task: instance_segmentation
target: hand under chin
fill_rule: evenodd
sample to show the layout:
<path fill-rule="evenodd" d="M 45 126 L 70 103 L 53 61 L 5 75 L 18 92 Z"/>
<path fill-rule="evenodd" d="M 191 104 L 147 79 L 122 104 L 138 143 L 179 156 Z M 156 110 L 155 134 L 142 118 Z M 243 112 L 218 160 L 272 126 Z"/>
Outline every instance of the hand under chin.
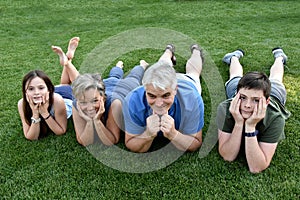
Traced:
<path fill-rule="evenodd" d="M 169 112 L 165 109 L 156 109 L 154 108 L 153 110 L 155 114 L 162 115 L 166 114 Z"/>

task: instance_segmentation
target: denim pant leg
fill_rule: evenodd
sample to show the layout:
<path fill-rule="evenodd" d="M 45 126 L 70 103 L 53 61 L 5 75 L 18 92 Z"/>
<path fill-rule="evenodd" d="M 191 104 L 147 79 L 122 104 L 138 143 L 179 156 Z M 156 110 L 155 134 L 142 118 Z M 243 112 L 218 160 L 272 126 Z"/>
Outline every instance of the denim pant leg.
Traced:
<path fill-rule="evenodd" d="M 238 83 L 241 78 L 240 76 L 236 76 L 229 80 L 225 83 L 226 95 L 228 99 L 232 98 L 236 95 L 237 91 L 237 87 Z"/>

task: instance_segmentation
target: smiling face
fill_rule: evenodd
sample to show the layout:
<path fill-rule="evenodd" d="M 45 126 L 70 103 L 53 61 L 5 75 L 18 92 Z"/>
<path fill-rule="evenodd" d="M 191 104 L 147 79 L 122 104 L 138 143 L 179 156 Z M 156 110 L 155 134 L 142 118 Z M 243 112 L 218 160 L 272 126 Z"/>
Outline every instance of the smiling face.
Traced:
<path fill-rule="evenodd" d="M 46 99 L 49 92 L 46 84 L 44 80 L 39 77 L 36 77 L 34 78 L 26 84 L 26 93 L 30 101 L 31 100 L 32 100 L 34 104 L 42 103 L 44 98 L 45 99 Z"/>
<path fill-rule="evenodd" d="M 259 101 L 261 98 L 265 98 L 264 94 L 262 90 L 248 89 L 242 88 L 239 90 L 241 102 L 240 107 L 240 112 L 244 119 L 248 119 L 252 114 L 256 105 L 257 107 L 259 103 Z"/>
<path fill-rule="evenodd" d="M 148 84 L 145 88 L 147 101 L 155 114 L 162 115 L 168 113 L 168 111 L 172 105 L 173 104 L 176 93 L 176 90 L 174 90 L 169 87 L 164 90 L 158 88 L 154 88 L 152 84 Z"/>
<path fill-rule="evenodd" d="M 89 117 L 92 118 L 94 118 L 99 110 L 100 106 L 104 107 L 103 98 L 100 94 L 98 90 L 94 88 L 89 88 L 91 89 L 87 89 L 81 97 L 81 98 L 78 99 L 78 103 L 80 107 L 80 108 L 83 112 L 85 114 Z"/>

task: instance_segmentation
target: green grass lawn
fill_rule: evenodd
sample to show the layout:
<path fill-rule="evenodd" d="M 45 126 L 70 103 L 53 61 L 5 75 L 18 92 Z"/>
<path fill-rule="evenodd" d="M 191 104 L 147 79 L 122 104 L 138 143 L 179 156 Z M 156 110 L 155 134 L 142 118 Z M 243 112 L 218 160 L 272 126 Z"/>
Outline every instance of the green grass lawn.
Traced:
<path fill-rule="evenodd" d="M 300 103 L 299 96 L 300 66 L 300 1 L 207 1 L 143 0 L 59 1 L 55 0 L 49 1 L 15 1 L 1 0 L 0 5 L 0 63 L 1 67 L 0 78 L 0 110 L 0 199 L 179 199 L 300 199 L 300 160 L 299 151 Z M 135 173 L 117 169 L 119 156 L 100 149 L 101 156 L 111 157 L 111 162 L 117 165 L 112 167 L 98 160 L 90 152 L 92 148 L 86 149 L 77 143 L 72 122 L 69 120 L 68 133 L 62 136 L 51 135 L 34 143 L 24 138 L 17 108 L 17 102 L 21 97 L 21 83 L 23 75 L 33 69 L 42 69 L 49 75 L 55 84 L 59 84 L 61 69 L 57 56 L 51 50 L 50 45 L 57 45 L 66 50 L 69 39 L 74 36 L 79 36 L 81 40 L 75 55 L 74 63 L 81 72 L 100 71 L 105 78 L 109 69 L 119 59 L 123 59 L 126 71 L 143 59 L 152 63 L 159 57 L 166 44 L 171 42 L 176 45 L 178 64 L 175 69 L 182 72 L 189 53 L 189 46 L 184 45 L 191 41 L 197 42 L 205 50 L 206 62 L 202 78 L 203 96 L 205 103 L 205 116 L 204 139 L 214 122 L 213 114 L 220 96 L 214 97 L 224 90 L 216 90 L 228 79 L 228 67 L 220 61 L 226 53 L 240 47 L 247 53 L 241 60 L 245 71 L 258 70 L 268 73 L 273 60 L 271 49 L 280 45 L 285 51 L 289 58 L 284 80 L 288 92 L 287 107 L 292 113 L 285 126 L 286 139 L 280 142 L 270 167 L 262 173 L 254 175 L 249 172 L 244 157 L 232 163 L 225 162 L 219 155 L 216 146 L 204 157 L 199 157 L 199 151 L 192 153 L 186 153 L 167 166 L 144 173 Z M 121 161 L 129 166 L 135 166 L 137 155 L 131 157 L 123 156 Z M 146 162 L 139 167 L 148 168 L 151 162 Z M 125 151 L 123 141 L 117 146 Z M 159 158 L 163 158 L 174 155 L 165 154 Z M 216 75 L 216 79 L 211 78 L 212 74 Z"/>

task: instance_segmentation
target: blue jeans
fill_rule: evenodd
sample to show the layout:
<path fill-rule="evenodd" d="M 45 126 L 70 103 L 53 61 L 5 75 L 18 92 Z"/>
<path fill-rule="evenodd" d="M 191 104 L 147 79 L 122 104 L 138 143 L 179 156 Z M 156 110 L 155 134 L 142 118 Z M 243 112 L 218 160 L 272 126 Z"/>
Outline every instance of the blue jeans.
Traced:
<path fill-rule="evenodd" d="M 270 79 L 271 85 L 271 89 L 270 96 L 274 97 L 283 105 L 285 105 L 286 101 L 286 97 L 287 95 L 285 87 L 282 82 L 279 81 L 275 79 Z M 227 98 L 232 98 L 236 95 L 237 91 L 237 87 L 238 83 L 241 78 L 240 76 L 236 76 L 226 82 L 225 85 L 226 92 Z"/>

